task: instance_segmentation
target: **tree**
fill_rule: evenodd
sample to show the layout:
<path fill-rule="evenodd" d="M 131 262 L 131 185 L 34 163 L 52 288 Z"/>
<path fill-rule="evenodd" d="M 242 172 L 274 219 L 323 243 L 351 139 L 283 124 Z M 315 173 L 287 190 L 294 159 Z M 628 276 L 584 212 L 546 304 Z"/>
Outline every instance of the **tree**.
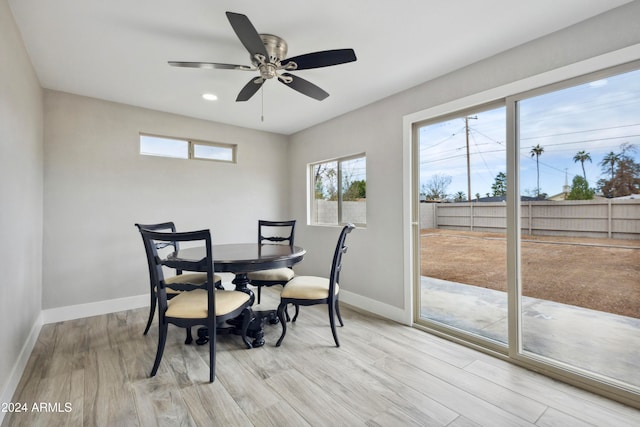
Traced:
<path fill-rule="evenodd" d="M 539 162 L 539 158 L 542 154 L 544 152 L 544 148 L 538 144 L 536 146 L 531 149 L 530 153 L 531 157 L 535 156 L 536 160 L 537 174 L 537 197 L 540 198 L 540 185 Z"/>
<path fill-rule="evenodd" d="M 354 201 L 366 198 L 366 180 L 357 180 L 352 182 L 348 186 L 348 188 L 344 191 L 343 196 L 343 200 L 350 201 Z"/>
<path fill-rule="evenodd" d="M 603 169 L 603 173 L 610 173 L 610 179 L 600 179 L 597 185 L 599 190 L 608 198 L 618 197 L 640 193 L 640 165 L 635 160 L 633 154 L 637 151 L 635 146 L 629 143 L 625 143 L 620 146 L 622 152 L 618 153 L 611 152 L 604 157 L 600 164 Z"/>
<path fill-rule="evenodd" d="M 422 186 L 422 191 L 426 196 L 427 200 L 443 200 L 447 198 L 447 189 L 450 184 L 452 180 L 452 177 L 447 175 L 441 174 L 434 174 L 427 183 Z"/>
<path fill-rule="evenodd" d="M 335 167 L 329 167 L 330 163 L 316 165 L 314 168 L 314 183 L 315 197 L 316 199 L 337 200 L 337 171 Z"/>
<path fill-rule="evenodd" d="M 502 196 L 506 196 L 507 184 L 507 178 L 505 172 L 499 172 L 496 177 L 494 183 L 491 187 L 493 192 L 493 196 L 496 197 Z"/>
<path fill-rule="evenodd" d="M 454 194 L 454 201 L 457 202 L 462 202 L 467 200 L 466 194 L 462 191 L 458 191 L 458 192 Z"/>
<path fill-rule="evenodd" d="M 610 153 L 606 155 L 600 163 L 604 172 L 604 169 L 610 170 L 610 175 L 612 181 L 614 177 L 614 171 L 615 166 L 619 159 L 619 155 L 611 151 Z"/>
<path fill-rule="evenodd" d="M 593 199 L 595 192 L 594 190 L 588 187 L 588 183 L 586 179 L 578 175 L 573 178 L 571 190 L 567 197 L 568 200 L 589 200 Z"/>
<path fill-rule="evenodd" d="M 587 161 L 592 162 L 591 158 L 590 153 L 588 153 L 583 150 L 581 150 L 573 157 L 574 163 L 579 161 L 581 164 L 584 180 L 587 181 L 586 174 L 584 166 L 584 162 Z"/>

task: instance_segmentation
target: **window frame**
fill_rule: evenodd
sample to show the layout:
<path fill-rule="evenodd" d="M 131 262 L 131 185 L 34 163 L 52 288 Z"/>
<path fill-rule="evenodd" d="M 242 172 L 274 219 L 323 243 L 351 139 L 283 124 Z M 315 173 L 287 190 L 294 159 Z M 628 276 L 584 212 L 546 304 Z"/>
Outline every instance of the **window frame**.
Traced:
<path fill-rule="evenodd" d="M 364 159 L 365 165 L 365 182 L 367 181 L 366 164 L 366 151 L 360 153 L 313 162 L 307 164 L 309 196 L 307 205 L 308 213 L 308 225 L 317 226 L 342 226 L 351 223 L 361 228 L 366 228 L 367 224 L 366 215 L 366 195 L 365 198 L 365 218 L 364 222 L 356 222 L 344 221 L 342 217 L 343 213 L 342 165 L 343 162 L 359 159 Z M 315 199 L 315 188 L 314 169 L 316 166 L 333 162 L 337 163 L 336 172 L 337 170 L 337 223 L 321 223 L 317 221 L 317 216 L 313 216 L 313 207 Z"/>
<path fill-rule="evenodd" d="M 184 160 L 197 160 L 217 162 L 237 164 L 237 144 L 232 144 L 208 141 L 180 137 L 176 137 L 140 132 L 139 135 L 139 154 L 145 156 L 170 158 Z M 141 150 L 142 137 L 157 138 L 182 142 L 186 143 L 187 147 L 187 158 L 177 156 L 157 154 L 143 153 Z M 195 149 L 197 146 L 201 146 L 221 148 L 231 150 L 231 160 L 202 157 L 195 155 Z"/>

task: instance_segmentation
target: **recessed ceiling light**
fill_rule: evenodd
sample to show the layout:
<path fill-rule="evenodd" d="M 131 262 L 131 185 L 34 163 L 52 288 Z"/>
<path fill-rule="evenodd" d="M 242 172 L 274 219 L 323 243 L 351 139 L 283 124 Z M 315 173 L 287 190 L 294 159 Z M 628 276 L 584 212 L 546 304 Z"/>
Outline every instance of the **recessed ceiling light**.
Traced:
<path fill-rule="evenodd" d="M 218 99 L 217 95 L 209 93 L 206 93 L 201 96 L 206 100 L 213 101 L 214 101 Z"/>

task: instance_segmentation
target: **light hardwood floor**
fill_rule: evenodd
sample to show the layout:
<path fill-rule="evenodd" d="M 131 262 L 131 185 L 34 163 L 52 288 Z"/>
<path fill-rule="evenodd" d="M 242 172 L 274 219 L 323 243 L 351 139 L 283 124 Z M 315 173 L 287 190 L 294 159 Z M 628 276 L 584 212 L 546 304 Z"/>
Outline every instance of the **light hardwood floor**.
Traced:
<path fill-rule="evenodd" d="M 281 331 L 280 325 L 267 325 L 266 346 L 247 351 L 238 336 L 220 336 L 218 342 L 216 382 L 208 383 L 207 346 L 183 345 L 184 331 L 171 326 L 163 360 L 156 377 L 149 378 L 157 341 L 157 325 L 146 336 L 142 335 L 148 311 L 141 309 L 52 324 L 44 326 L 13 400 L 27 404 L 28 413 L 6 413 L 2 426 L 253 426 L 510 426 L 639 426 L 640 411 L 581 390 L 417 330 L 352 310 L 342 305 L 345 328 L 338 328 L 341 348 L 333 346 L 326 307 L 302 307 L 298 321 L 291 325 L 281 348 L 273 347 Z M 278 295 L 277 289 L 264 288 L 262 307 L 276 307 Z M 33 411 L 33 403 L 51 404 L 41 412 Z"/>

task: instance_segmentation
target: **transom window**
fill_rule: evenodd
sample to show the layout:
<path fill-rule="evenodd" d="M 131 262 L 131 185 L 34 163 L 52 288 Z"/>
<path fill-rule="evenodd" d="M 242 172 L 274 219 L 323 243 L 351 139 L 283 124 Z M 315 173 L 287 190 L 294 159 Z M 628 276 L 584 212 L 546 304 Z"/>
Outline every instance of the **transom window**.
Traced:
<path fill-rule="evenodd" d="M 193 140 L 144 134 L 140 134 L 140 154 L 143 155 L 188 159 L 209 160 L 236 163 L 236 145 Z"/>

